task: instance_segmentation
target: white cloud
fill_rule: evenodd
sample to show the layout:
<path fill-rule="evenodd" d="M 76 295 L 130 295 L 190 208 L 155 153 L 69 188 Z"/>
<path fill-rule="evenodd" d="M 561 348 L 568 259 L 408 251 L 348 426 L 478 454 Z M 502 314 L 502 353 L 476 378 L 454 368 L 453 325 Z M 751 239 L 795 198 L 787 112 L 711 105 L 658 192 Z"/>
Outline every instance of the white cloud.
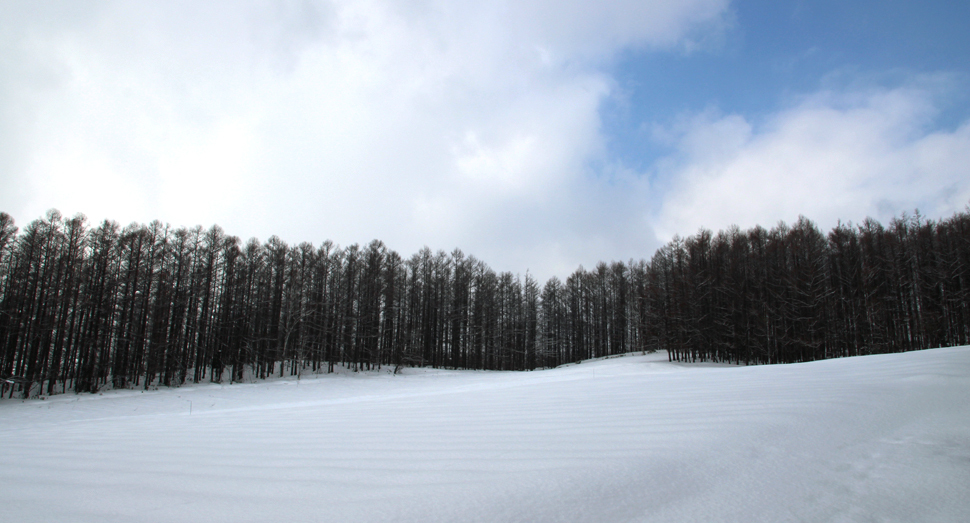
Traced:
<path fill-rule="evenodd" d="M 0 206 L 24 222 L 52 207 L 120 221 L 161 219 L 179 225 L 220 223 L 229 233 L 265 238 L 275 233 L 290 241 L 365 242 L 376 236 L 406 255 L 426 244 L 447 250 L 457 245 L 501 270 L 531 270 L 539 276 L 612 254 L 592 249 L 619 244 L 617 235 L 600 229 L 603 202 L 614 190 L 592 188 L 587 166 L 604 154 L 598 106 L 611 92 L 607 64 L 621 49 L 687 47 L 722 28 L 728 0 L 575 2 L 388 2 L 376 0 L 321 2 L 98 2 L 51 4 L 15 1 L 0 5 L 0 136 L 17 138 L 2 146 L 5 189 Z"/>
<path fill-rule="evenodd" d="M 769 228 L 780 220 L 791 221 L 804 214 L 826 230 L 841 220 L 860 222 L 869 215 L 884 222 L 916 208 L 929 217 L 943 217 L 964 209 L 970 199 L 970 121 L 952 130 L 928 130 L 949 90 L 946 77 L 916 79 L 911 84 L 892 88 L 856 86 L 816 93 L 757 124 L 739 115 L 698 114 L 658 133 L 659 138 L 674 146 L 678 152 L 662 163 L 656 174 L 667 189 L 662 207 L 653 219 L 660 238 L 692 234 L 702 227 L 717 230 L 735 224 L 745 228 L 760 224 Z"/>

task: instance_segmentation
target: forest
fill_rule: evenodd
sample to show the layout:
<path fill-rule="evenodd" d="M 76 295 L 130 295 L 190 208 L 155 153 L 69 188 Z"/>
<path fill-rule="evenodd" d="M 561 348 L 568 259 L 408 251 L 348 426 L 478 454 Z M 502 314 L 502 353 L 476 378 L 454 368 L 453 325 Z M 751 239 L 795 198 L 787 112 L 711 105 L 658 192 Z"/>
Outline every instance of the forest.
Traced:
<path fill-rule="evenodd" d="M 675 238 L 647 260 L 601 262 L 589 270 L 580 267 L 563 281 L 555 276 L 541 285 L 533 276 L 494 271 L 484 262 L 457 250 L 432 252 L 428 247 L 406 259 L 379 241 L 340 247 L 332 243 L 288 245 L 277 237 L 243 242 L 218 227 L 175 228 L 157 221 L 123 227 L 110 220 L 91 226 L 82 214 L 67 219 L 54 209 L 19 230 L 11 216 L 0 214 L 0 396 L 93 392 L 109 387 L 146 389 L 206 381 L 230 383 L 247 379 L 334 371 L 336 364 L 355 370 L 425 366 L 461 369 L 530 370 L 634 351 L 666 351 L 671 360 L 729 362 L 739 364 L 781 363 L 969 344 L 970 336 L 970 207 L 939 222 L 906 214 L 885 226 L 870 218 L 859 225 L 839 224 L 826 235 L 806 217 L 771 228 L 702 230 L 686 238 Z"/>

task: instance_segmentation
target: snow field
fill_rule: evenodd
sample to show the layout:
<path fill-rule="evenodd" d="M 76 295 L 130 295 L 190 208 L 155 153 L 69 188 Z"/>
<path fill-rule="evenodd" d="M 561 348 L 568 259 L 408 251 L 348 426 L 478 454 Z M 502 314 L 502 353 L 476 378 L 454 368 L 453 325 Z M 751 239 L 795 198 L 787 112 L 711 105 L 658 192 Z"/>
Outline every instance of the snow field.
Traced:
<path fill-rule="evenodd" d="M 129 522 L 133 521 L 228 522 L 301 521 L 557 521 L 570 522 L 671 521 L 970 521 L 970 348 L 964 347 L 786 365 L 745 367 L 669 364 L 664 354 L 621 357 L 527 373 L 406 369 L 404 376 L 380 372 L 327 375 L 236 385 L 203 384 L 149 392 L 113 391 L 101 395 L 57 396 L 43 400 L 0 400 L 0 521 Z"/>

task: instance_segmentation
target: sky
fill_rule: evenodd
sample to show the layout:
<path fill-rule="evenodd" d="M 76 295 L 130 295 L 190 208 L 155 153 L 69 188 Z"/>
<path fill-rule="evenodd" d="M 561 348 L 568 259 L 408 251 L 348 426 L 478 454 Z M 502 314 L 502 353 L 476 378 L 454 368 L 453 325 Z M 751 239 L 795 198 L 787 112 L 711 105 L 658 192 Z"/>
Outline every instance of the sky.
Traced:
<path fill-rule="evenodd" d="M 213 223 L 243 240 L 277 235 L 288 243 L 333 241 L 342 246 L 378 239 L 407 258 L 426 245 L 434 251 L 460 249 L 500 271 L 560 278 L 601 261 L 648 258 L 675 235 L 688 236 L 703 228 L 770 226 L 805 215 L 823 229 L 872 217 L 885 223 L 907 211 L 938 219 L 968 209 L 970 194 L 970 3 L 941 1 L 653 0 L 469 2 L 409 1 L 7 1 L 0 3 L 0 208 L 23 226 L 54 207 L 67 217 L 83 212 L 94 225 L 102 220 L 210 227 Z"/>

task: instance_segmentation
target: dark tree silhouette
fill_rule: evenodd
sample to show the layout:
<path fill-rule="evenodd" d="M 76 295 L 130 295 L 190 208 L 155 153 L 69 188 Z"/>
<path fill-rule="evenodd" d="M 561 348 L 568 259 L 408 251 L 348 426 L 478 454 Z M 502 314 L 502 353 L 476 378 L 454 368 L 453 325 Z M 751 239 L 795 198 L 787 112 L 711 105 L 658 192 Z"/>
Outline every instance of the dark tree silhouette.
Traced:
<path fill-rule="evenodd" d="M 291 247 L 275 236 L 262 244 L 253 238 L 244 244 L 218 227 L 173 228 L 159 222 L 122 228 L 110 220 L 89 228 L 83 215 L 67 219 L 54 210 L 19 231 L 9 214 L 0 215 L 0 395 L 94 392 L 107 386 L 152 388 L 207 380 L 221 382 L 335 370 L 337 364 L 355 370 L 422 365 L 450 368 L 528 370 L 633 351 L 666 350 L 671 360 L 746 363 L 783 363 L 970 343 L 970 212 L 961 213 L 937 222 L 917 214 L 896 218 L 886 227 L 870 218 L 857 226 L 840 223 L 826 235 L 805 217 L 771 229 L 701 231 L 663 246 L 650 260 L 599 263 L 590 272 L 581 267 L 563 281 L 555 277 L 541 285 L 529 274 L 498 273 L 456 248 L 450 254 L 425 248 L 406 260 L 379 241 L 341 248 L 328 241 L 316 248 L 306 242 Z"/>

